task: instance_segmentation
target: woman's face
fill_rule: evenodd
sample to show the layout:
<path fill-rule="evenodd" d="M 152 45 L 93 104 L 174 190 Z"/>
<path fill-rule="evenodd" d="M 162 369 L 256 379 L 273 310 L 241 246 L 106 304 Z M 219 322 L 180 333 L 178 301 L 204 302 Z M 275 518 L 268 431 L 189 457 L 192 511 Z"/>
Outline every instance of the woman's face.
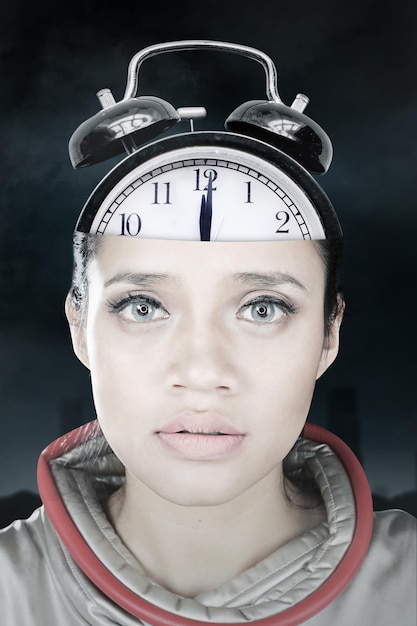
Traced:
<path fill-rule="evenodd" d="M 216 243 L 145 240 L 107 236 L 101 240 L 98 254 L 89 267 L 89 301 L 86 322 L 81 334 L 73 324 L 73 337 L 76 353 L 90 370 L 95 404 L 99 421 L 109 443 L 126 468 L 128 483 L 177 504 L 197 505 L 222 503 L 281 481 L 282 461 L 295 442 L 306 420 L 316 380 L 335 358 L 338 346 L 338 323 L 334 327 L 325 349 L 323 309 L 325 277 L 323 265 L 314 243 L 303 241 L 284 242 Z"/>

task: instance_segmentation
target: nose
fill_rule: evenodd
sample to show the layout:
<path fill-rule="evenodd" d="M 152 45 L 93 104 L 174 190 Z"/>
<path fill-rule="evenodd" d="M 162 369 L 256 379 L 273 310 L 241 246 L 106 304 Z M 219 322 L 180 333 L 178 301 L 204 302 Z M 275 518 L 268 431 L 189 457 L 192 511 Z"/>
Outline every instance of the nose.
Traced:
<path fill-rule="evenodd" d="M 219 322 L 200 319 L 188 320 L 183 322 L 173 338 L 169 357 L 171 368 L 171 380 L 173 387 L 198 391 L 229 390 L 234 389 L 236 382 L 236 368 L 232 365 L 234 353 L 231 338 Z"/>

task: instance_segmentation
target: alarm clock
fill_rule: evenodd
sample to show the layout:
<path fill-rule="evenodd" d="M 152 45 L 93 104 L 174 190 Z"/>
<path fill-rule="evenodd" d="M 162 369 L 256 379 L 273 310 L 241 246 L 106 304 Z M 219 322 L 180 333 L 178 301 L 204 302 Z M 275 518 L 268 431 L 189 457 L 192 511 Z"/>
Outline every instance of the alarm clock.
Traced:
<path fill-rule="evenodd" d="M 326 132 L 302 112 L 309 99 L 299 93 L 290 108 L 278 96 L 276 68 L 271 59 L 261 51 L 241 45 L 222 42 L 193 40 L 159 44 L 146 48 L 135 55 L 129 65 L 127 86 L 124 98 L 117 103 L 108 89 L 102 90 L 97 94 L 104 109 L 78 127 L 69 142 L 69 152 L 74 169 L 89 166 L 126 151 L 128 155 L 109 172 L 89 197 L 77 221 L 76 230 L 85 233 L 156 239 L 215 241 L 252 241 L 315 240 L 341 237 L 341 227 L 330 200 L 312 175 L 326 173 L 331 161 L 333 148 Z M 176 107 L 156 96 L 136 96 L 140 65 L 149 57 L 168 52 L 200 49 L 215 50 L 240 54 L 258 61 L 265 68 L 267 100 L 252 100 L 238 107 L 225 122 L 226 131 L 194 132 L 194 120 L 207 114 L 203 107 Z M 190 120 L 190 131 L 152 141 L 155 137 L 169 130 L 181 120 Z"/>

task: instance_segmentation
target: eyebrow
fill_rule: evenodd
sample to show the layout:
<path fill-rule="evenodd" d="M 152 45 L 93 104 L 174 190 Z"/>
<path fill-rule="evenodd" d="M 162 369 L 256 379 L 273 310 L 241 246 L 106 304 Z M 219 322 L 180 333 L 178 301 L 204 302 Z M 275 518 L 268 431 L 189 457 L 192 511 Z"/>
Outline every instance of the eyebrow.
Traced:
<path fill-rule="evenodd" d="M 306 287 L 298 280 L 290 274 L 281 272 L 243 272 L 232 275 L 232 282 L 244 284 L 254 284 L 260 287 L 272 287 L 285 284 L 291 284 L 305 291 Z M 104 283 L 106 288 L 116 283 L 125 283 L 138 286 L 144 285 L 149 286 L 171 282 L 174 283 L 178 282 L 178 276 L 174 274 L 160 273 L 124 272 L 119 272 Z"/>
<path fill-rule="evenodd" d="M 133 285 L 149 285 L 149 286 L 157 284 L 165 283 L 169 281 L 176 282 L 177 278 L 175 275 L 171 274 L 149 273 L 129 272 L 120 272 L 115 275 L 106 281 L 104 286 L 108 287 L 116 283 L 127 283 Z"/>
<path fill-rule="evenodd" d="M 233 276 L 233 281 L 245 284 L 249 283 L 258 285 L 261 287 L 269 287 L 278 286 L 284 284 L 289 284 L 294 285 L 306 292 L 306 287 L 298 280 L 290 274 L 281 272 L 241 272 L 243 273 L 238 273 Z"/>

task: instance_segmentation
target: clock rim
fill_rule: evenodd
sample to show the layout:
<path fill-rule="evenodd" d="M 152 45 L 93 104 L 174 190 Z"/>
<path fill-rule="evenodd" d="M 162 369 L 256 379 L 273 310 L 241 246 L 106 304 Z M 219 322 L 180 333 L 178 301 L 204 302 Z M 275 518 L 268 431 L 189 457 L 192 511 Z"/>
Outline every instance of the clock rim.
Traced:
<path fill-rule="evenodd" d="M 177 134 L 166 137 L 146 145 L 129 155 L 108 172 L 105 176 L 96 186 L 86 201 L 76 222 L 75 231 L 90 234 L 92 224 L 100 207 L 113 188 L 125 176 L 137 167 L 144 164 L 151 159 L 163 154 L 188 147 L 212 147 L 231 148 L 257 157 L 284 172 L 307 196 L 314 208 L 322 224 L 326 239 L 341 239 L 343 235 L 339 220 L 330 199 L 310 173 L 291 157 L 275 147 L 260 140 L 235 133 L 220 131 L 203 131 Z"/>

